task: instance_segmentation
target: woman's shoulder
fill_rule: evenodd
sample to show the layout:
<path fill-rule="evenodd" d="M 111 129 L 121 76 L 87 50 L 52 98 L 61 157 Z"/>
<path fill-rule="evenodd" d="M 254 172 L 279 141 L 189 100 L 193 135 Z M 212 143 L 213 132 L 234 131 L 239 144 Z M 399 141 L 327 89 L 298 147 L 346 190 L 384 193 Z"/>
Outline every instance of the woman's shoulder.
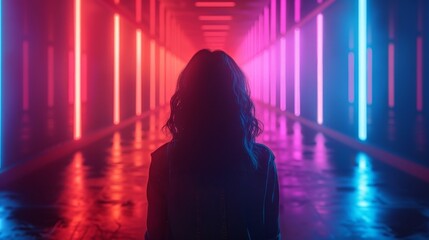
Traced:
<path fill-rule="evenodd" d="M 263 144 L 259 143 L 255 143 L 254 148 L 255 156 L 256 154 L 259 164 L 266 166 L 270 164 L 274 161 L 275 156 L 271 149 L 267 146 Z"/>

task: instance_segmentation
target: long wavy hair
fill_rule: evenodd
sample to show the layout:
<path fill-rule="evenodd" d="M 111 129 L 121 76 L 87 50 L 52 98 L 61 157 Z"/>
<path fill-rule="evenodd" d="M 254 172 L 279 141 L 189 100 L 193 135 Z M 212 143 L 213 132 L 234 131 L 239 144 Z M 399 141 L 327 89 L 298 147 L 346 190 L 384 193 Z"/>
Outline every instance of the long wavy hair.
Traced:
<path fill-rule="evenodd" d="M 255 108 L 250 96 L 250 91 L 244 74 L 237 64 L 229 55 L 222 51 L 211 51 L 204 49 L 197 52 L 191 59 L 178 78 L 176 90 L 170 101 L 170 116 L 163 129 L 170 131 L 173 140 L 184 141 L 207 142 L 203 140 L 209 139 L 210 144 L 217 143 L 221 145 L 234 146 L 240 148 L 249 158 L 256 169 L 258 165 L 255 149 L 255 139 L 262 131 L 262 124 L 255 118 Z"/>

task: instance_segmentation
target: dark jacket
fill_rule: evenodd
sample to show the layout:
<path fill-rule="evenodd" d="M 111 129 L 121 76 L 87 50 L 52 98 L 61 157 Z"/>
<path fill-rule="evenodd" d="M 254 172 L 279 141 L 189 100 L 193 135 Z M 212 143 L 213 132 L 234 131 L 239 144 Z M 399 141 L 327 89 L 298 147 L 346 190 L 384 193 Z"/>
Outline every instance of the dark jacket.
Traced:
<path fill-rule="evenodd" d="M 162 146 L 152 153 L 152 158 L 147 189 L 148 208 L 146 240 L 158 240 L 162 239 L 187 240 L 197 239 L 208 240 L 212 239 L 216 240 L 229 239 L 237 240 L 244 239 L 280 239 L 280 233 L 278 220 L 279 200 L 277 174 L 272 151 L 263 144 L 255 144 L 255 151 L 258 161 L 258 165 L 256 169 L 245 156 L 229 152 L 228 156 L 207 156 L 194 154 L 178 149 L 177 144 L 170 142 Z"/>

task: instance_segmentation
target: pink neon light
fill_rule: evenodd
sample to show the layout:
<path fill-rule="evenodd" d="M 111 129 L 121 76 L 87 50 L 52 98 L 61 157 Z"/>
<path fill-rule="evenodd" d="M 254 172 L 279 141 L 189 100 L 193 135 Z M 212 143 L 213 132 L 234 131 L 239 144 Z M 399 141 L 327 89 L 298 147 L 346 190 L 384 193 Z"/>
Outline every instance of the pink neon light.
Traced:
<path fill-rule="evenodd" d="M 317 18 L 317 121 L 320 125 L 321 124 L 323 123 L 323 15 L 318 13 Z"/>
<path fill-rule="evenodd" d="M 269 9 L 270 8 L 266 7 L 264 9 L 264 26 L 263 24 L 264 29 L 264 33 L 263 37 L 264 41 L 264 46 L 269 45 L 270 39 L 270 30 L 269 25 L 270 27 L 269 16 Z"/>
<path fill-rule="evenodd" d="M 394 74 L 395 74 L 394 70 L 395 54 L 394 44 L 393 43 L 389 43 L 388 48 L 388 94 L 388 103 L 389 107 L 394 107 L 395 102 L 394 101 L 394 93 L 395 85 L 394 87 L 395 81 Z"/>
<path fill-rule="evenodd" d="M 119 14 L 115 14 L 114 17 L 114 110 L 113 123 L 117 125 L 120 121 L 120 18 Z"/>
<path fill-rule="evenodd" d="M 294 38 L 295 43 L 294 54 L 294 111 L 296 116 L 300 116 L 300 29 L 296 28 L 294 32 Z"/>
<path fill-rule="evenodd" d="M 120 0 L 114 0 L 115 5 L 116 4 L 119 4 L 120 2 Z"/>
<path fill-rule="evenodd" d="M 136 115 L 141 115 L 142 111 L 142 32 L 140 29 L 136 31 Z"/>
<path fill-rule="evenodd" d="M 197 17 L 202 21 L 230 21 L 232 20 L 232 16 L 230 15 L 204 15 Z"/>
<path fill-rule="evenodd" d="M 354 62 L 354 54 L 353 52 L 349 52 L 348 57 L 348 97 L 349 103 L 353 103 L 354 101 L 354 78 L 355 74 L 354 67 L 355 63 Z"/>
<path fill-rule="evenodd" d="M 276 40 L 277 28 L 277 15 L 276 17 L 277 8 L 276 4 L 277 0 L 271 0 L 271 4 L 270 8 L 271 12 L 271 20 L 270 24 L 271 28 L 271 41 L 272 41 Z"/>
<path fill-rule="evenodd" d="M 294 16 L 295 22 L 299 22 L 301 18 L 301 1 L 299 0 L 295 0 Z"/>
<path fill-rule="evenodd" d="M 372 81 L 373 75 L 373 57 L 372 48 L 368 48 L 367 51 L 367 75 L 368 73 L 367 80 L 367 101 L 368 105 L 372 105 L 373 99 L 373 79 Z"/>
<path fill-rule="evenodd" d="M 281 37 L 280 42 L 280 109 L 284 111 L 285 109 L 286 111 L 286 92 L 287 94 L 286 87 L 286 41 L 285 37 Z"/>
<path fill-rule="evenodd" d="M 277 98 L 276 94 L 277 92 L 277 78 L 276 80 L 277 74 L 277 64 L 276 59 L 277 61 L 276 51 L 277 53 L 276 45 L 273 45 L 270 49 L 268 53 L 270 54 L 270 60 L 269 65 L 271 69 L 269 71 L 268 69 L 268 74 L 270 74 L 270 79 L 269 83 L 270 87 L 270 102 L 271 106 L 276 106 L 276 102 Z"/>
<path fill-rule="evenodd" d="M 73 51 L 69 51 L 69 56 L 68 54 L 69 59 L 68 64 L 68 98 L 69 104 L 73 104 L 74 102 L 74 85 L 75 77 L 74 59 L 74 55 Z"/>
<path fill-rule="evenodd" d="M 23 110 L 25 111 L 29 109 L 29 43 L 28 41 L 24 41 L 23 44 L 22 49 L 23 47 Z"/>
<path fill-rule="evenodd" d="M 236 5 L 236 3 L 234 2 L 195 2 L 195 6 L 198 7 L 235 7 Z"/>
<path fill-rule="evenodd" d="M 270 67 L 269 62 L 270 62 L 268 49 L 263 52 L 263 62 L 264 60 L 263 67 L 263 75 L 265 78 L 269 78 L 270 74 Z M 263 96 L 264 102 L 268 104 L 270 101 L 270 84 L 269 86 L 270 81 L 263 81 L 262 84 Z"/>
<path fill-rule="evenodd" d="M 421 36 L 420 36 L 418 37 L 417 38 L 417 60 L 416 58 L 417 64 L 416 68 L 417 74 L 417 87 L 416 91 L 417 91 L 416 97 L 417 103 L 417 111 L 422 111 L 423 109 L 423 40 Z"/>
<path fill-rule="evenodd" d="M 281 34 L 285 34 L 286 32 L 286 0 L 281 0 L 280 3 L 280 32 Z"/>
<path fill-rule="evenodd" d="M 165 51 L 164 47 L 160 47 L 159 50 L 160 52 L 159 63 L 159 103 L 162 107 L 164 105 L 166 100 L 165 95 L 166 97 L 165 90 L 165 80 L 166 82 L 165 75 Z"/>
<path fill-rule="evenodd" d="M 136 20 L 138 23 L 141 22 L 142 18 L 142 0 L 136 0 L 135 4 L 136 12 Z"/>
<path fill-rule="evenodd" d="M 74 79 L 74 103 L 75 101 L 74 108 L 74 139 L 76 140 L 81 138 L 81 79 L 81 0 L 75 0 L 75 43 L 74 66 L 75 70 Z"/>
<path fill-rule="evenodd" d="M 48 65 L 47 63 L 48 69 L 47 68 L 48 77 L 48 107 L 53 107 L 54 103 L 54 50 L 53 46 L 48 46 L 48 54 L 47 52 L 48 60 Z"/>
<path fill-rule="evenodd" d="M 153 39 L 150 42 L 150 108 L 151 110 L 155 109 L 155 103 L 156 99 L 155 92 L 155 83 L 156 79 L 155 66 L 155 53 L 156 49 L 155 42 Z"/>

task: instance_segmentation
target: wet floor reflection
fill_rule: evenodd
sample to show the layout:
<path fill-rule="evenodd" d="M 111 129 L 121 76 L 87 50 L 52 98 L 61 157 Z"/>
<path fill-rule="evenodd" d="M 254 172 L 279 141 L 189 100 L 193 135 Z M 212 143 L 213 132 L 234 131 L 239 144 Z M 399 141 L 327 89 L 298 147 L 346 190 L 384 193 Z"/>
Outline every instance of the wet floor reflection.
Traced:
<path fill-rule="evenodd" d="M 272 148 L 275 154 L 279 178 L 281 205 L 280 209 L 281 227 L 284 239 L 385 239 L 410 236 L 423 238 L 429 235 L 429 203 L 429 195 L 426 185 L 371 158 L 364 153 L 350 149 L 320 133 L 314 131 L 286 118 L 283 114 L 262 107 L 257 113 L 265 128 L 264 132 L 258 139 Z M 0 239 L 142 239 L 146 226 L 147 203 L 146 198 L 146 187 L 150 162 L 150 153 L 157 147 L 168 140 L 169 136 L 164 134 L 162 127 L 168 115 L 168 110 L 163 109 L 123 130 L 116 132 L 110 137 L 76 153 L 68 159 L 62 160 L 46 169 L 27 178 L 22 183 L 0 191 Z M 405 216 L 407 220 L 396 218 Z M 37 187 L 37 195 L 33 194 Z"/>

